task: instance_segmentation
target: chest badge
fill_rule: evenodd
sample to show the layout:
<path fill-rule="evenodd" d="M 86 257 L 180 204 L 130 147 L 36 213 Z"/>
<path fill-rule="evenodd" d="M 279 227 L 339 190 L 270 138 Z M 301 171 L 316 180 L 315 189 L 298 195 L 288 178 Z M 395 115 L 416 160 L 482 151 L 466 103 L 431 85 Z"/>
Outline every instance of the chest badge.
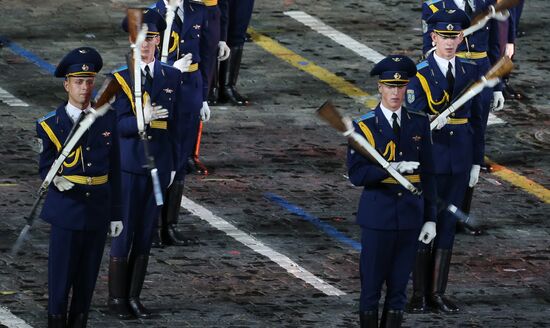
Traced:
<path fill-rule="evenodd" d="M 419 142 L 422 138 L 421 136 L 416 135 L 411 138 L 416 142 Z"/>
<path fill-rule="evenodd" d="M 168 94 L 172 94 L 174 90 L 169 88 L 166 88 L 162 90 L 164 91 L 164 92 Z"/>
<path fill-rule="evenodd" d="M 201 25 L 197 24 L 193 26 L 194 29 L 199 30 L 201 27 Z"/>
<path fill-rule="evenodd" d="M 111 134 L 111 132 L 110 131 L 106 131 L 101 134 L 105 137 L 109 137 Z"/>

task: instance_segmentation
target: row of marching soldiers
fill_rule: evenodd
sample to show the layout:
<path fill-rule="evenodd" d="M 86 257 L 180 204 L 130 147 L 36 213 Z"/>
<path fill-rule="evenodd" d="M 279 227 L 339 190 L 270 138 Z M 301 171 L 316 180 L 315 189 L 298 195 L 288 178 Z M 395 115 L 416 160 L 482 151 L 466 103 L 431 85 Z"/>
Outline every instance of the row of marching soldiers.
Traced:
<path fill-rule="evenodd" d="M 166 245 L 185 245 L 185 238 L 175 231 L 189 158 L 198 163 L 197 140 L 203 124 L 211 116 L 207 99 L 212 90 L 211 101 L 245 106 L 248 101 L 235 90 L 242 56 L 246 30 L 252 14 L 253 0 L 186 0 L 167 1 L 159 0 L 154 8 L 138 10 L 148 33 L 139 47 L 140 57 L 128 61 L 128 67 L 112 72 L 106 83 L 108 91 L 112 84 L 117 91 L 110 103 L 113 110 L 100 117 L 86 130 L 53 178 L 40 217 L 51 224 L 48 266 L 48 327 L 85 327 L 107 235 L 113 236 L 109 262 L 109 311 L 119 319 L 149 318 L 153 315 L 141 302 L 140 295 L 145 278 L 154 235 L 159 234 Z M 68 53 L 57 66 L 54 76 L 64 78 L 63 84 L 69 99 L 55 110 L 37 121 L 37 133 L 42 145 L 39 164 L 39 170 L 43 180 L 66 144 L 85 119 L 96 113 L 91 99 L 96 75 L 103 66 L 101 55 L 91 47 L 80 47 Z M 163 37 L 165 28 L 170 28 L 167 59 L 161 63 Z M 132 21 L 129 14 L 122 23 L 123 30 L 130 33 L 132 43 L 137 36 L 132 34 Z M 219 89 L 215 80 L 217 60 L 221 61 L 219 72 Z M 172 9 L 173 23 L 168 27 L 165 18 Z M 68 304 L 70 290 L 72 294 L 70 308 Z M 142 76 L 134 76 L 134 69 Z M 133 82 L 141 80 L 141 86 Z"/>
<path fill-rule="evenodd" d="M 362 248 L 360 262 L 361 289 L 360 302 L 360 327 L 401 327 L 404 312 L 453 314 L 460 311 L 461 306 L 446 295 L 452 254 L 459 213 L 468 216 L 473 189 L 479 179 L 480 170 L 484 165 L 485 134 L 490 110 L 500 110 L 505 103 L 499 79 L 511 70 L 511 61 L 506 56 L 502 58 L 498 43 L 498 25 L 495 19 L 482 20 L 482 25 L 471 24 L 471 17 L 507 19 L 506 9 L 514 5 L 514 1 L 456 0 L 426 0 L 422 6 L 424 60 L 416 65 L 407 56 L 391 55 L 376 64 L 370 74 L 378 77 L 378 89 L 382 100 L 376 108 L 348 125 L 348 135 L 360 134 L 389 164 L 385 166 L 359 151 L 356 144 L 350 143 L 347 162 L 349 179 L 354 185 L 364 187 L 357 212 L 357 222 L 361 227 Z M 424 191 L 421 196 L 408 192 L 390 172 L 400 172 L 413 186 Z M 386 284 L 386 296 L 379 322 L 379 303 L 383 284 Z M 407 301 L 406 291 L 411 272 L 413 283 L 412 294 Z M 470 227 L 469 233 L 479 234 L 476 227 Z"/>

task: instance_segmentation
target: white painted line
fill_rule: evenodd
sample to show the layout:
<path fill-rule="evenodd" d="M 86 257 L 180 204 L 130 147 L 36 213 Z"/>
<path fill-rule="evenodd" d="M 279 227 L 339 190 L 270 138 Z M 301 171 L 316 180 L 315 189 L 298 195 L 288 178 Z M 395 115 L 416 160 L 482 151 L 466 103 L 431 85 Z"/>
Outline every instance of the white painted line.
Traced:
<path fill-rule="evenodd" d="M 386 57 L 385 56 L 369 47 L 363 44 L 343 33 L 327 25 L 320 20 L 302 11 L 286 11 L 284 14 L 309 27 L 315 31 L 333 40 L 339 44 L 353 51 L 364 58 L 372 62 L 376 63 Z M 488 125 L 504 124 L 507 123 L 492 113 L 489 113 Z M 355 98 L 358 102 L 363 104 L 372 97 L 367 97 L 364 99 Z"/>
<path fill-rule="evenodd" d="M 31 328 L 33 327 L 27 324 L 27 323 L 18 317 L 12 314 L 7 308 L 0 306 L 0 324 L 1 324 L 9 328 Z"/>
<path fill-rule="evenodd" d="M 284 14 L 311 28 L 312 29 L 325 36 L 330 38 L 339 44 L 353 51 L 359 55 L 372 62 L 376 63 L 385 58 L 385 56 L 365 45 L 359 42 L 345 34 L 331 27 L 314 17 L 302 11 L 286 11 Z"/>
<path fill-rule="evenodd" d="M 0 100 L 10 106 L 15 107 L 29 107 L 29 104 L 28 104 L 17 98 L 4 89 L 0 87 Z"/>
<path fill-rule="evenodd" d="M 257 239 L 242 231 L 223 219 L 215 215 L 207 209 L 185 197 L 182 197 L 181 206 L 207 222 L 212 226 L 217 229 L 224 232 L 229 236 L 240 242 L 254 251 L 267 257 L 272 261 L 276 263 L 283 268 L 289 273 L 309 284 L 318 290 L 329 296 L 339 296 L 346 295 L 346 293 L 332 286 L 303 268 L 286 256 L 272 249 Z"/>

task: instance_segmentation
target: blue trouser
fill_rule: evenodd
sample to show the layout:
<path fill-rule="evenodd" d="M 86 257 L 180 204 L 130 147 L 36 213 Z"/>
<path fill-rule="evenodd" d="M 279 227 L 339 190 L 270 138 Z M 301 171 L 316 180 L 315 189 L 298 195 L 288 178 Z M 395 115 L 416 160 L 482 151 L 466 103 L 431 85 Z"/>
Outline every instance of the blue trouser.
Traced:
<path fill-rule="evenodd" d="M 156 204 L 150 175 L 140 175 L 123 171 L 121 172 L 122 188 L 122 201 L 123 207 L 122 211 L 123 229 L 121 234 L 112 240 L 110 256 L 114 257 L 128 257 L 131 249 L 133 255 L 148 255 L 151 248 L 153 232 L 155 227 L 160 209 Z M 165 178 L 161 177 L 161 185 L 164 193 L 167 183 Z"/>
<path fill-rule="evenodd" d="M 69 292 L 72 287 L 72 298 L 70 312 L 74 314 L 85 313 L 89 311 L 102 257 L 107 234 L 107 226 L 103 229 L 91 231 L 76 231 L 63 229 L 52 225 L 50 233 L 48 267 L 48 314 L 53 315 L 63 315 L 67 313 L 68 297 Z"/>
<path fill-rule="evenodd" d="M 377 230 L 362 228 L 361 242 L 362 246 L 360 261 L 361 291 L 360 298 L 360 312 L 377 310 L 384 281 L 387 288 L 384 308 L 388 309 L 403 310 L 406 303 L 406 288 L 415 259 L 418 243 L 417 243 L 420 230 Z"/>
<path fill-rule="evenodd" d="M 208 19 L 207 24 L 207 35 L 206 39 L 207 47 L 206 51 L 201 52 L 201 60 L 202 68 L 201 66 L 202 77 L 208 81 L 208 91 L 212 86 L 212 82 L 214 74 L 218 50 L 218 44 L 220 40 L 220 18 L 221 14 L 218 6 L 208 6 L 207 9 L 207 15 Z"/>
<path fill-rule="evenodd" d="M 192 156 L 195 145 L 196 144 L 200 121 L 200 111 L 202 107 L 203 98 L 202 87 L 203 80 L 200 72 L 198 71 L 188 73 L 184 73 L 182 80 L 181 96 L 183 100 L 181 106 L 183 107 L 182 114 L 183 119 L 177 124 L 182 124 L 183 126 L 180 138 L 184 142 L 180 142 L 181 145 L 177 155 L 178 161 L 177 173 L 176 178 L 182 180 L 185 173 L 185 165 L 188 157 Z"/>
<path fill-rule="evenodd" d="M 492 88 L 485 88 L 481 91 L 480 95 L 482 111 L 483 129 L 484 134 L 486 129 L 489 114 L 491 109 L 491 105 L 493 97 L 493 93 L 494 89 Z M 480 72 L 484 75 L 489 71 L 491 67 L 490 62 L 488 57 L 477 59 L 475 61 L 478 67 Z"/>
<path fill-rule="evenodd" d="M 229 47 L 243 46 L 246 38 L 246 31 L 250 22 L 254 5 L 254 0 L 229 0 L 228 17 L 227 43 Z"/>
<path fill-rule="evenodd" d="M 452 204 L 460 208 L 464 200 L 464 197 L 469 180 L 469 171 L 452 175 L 444 175 L 440 174 L 435 176 L 436 180 L 437 190 L 439 199 L 445 204 L 445 208 L 448 204 Z M 451 250 L 454 242 L 457 218 L 455 216 L 445 209 L 439 209 L 436 227 L 436 232 L 437 234 L 434 240 L 434 248 L 439 249 L 446 249 Z M 421 247 L 430 247 L 422 243 L 421 243 Z"/>

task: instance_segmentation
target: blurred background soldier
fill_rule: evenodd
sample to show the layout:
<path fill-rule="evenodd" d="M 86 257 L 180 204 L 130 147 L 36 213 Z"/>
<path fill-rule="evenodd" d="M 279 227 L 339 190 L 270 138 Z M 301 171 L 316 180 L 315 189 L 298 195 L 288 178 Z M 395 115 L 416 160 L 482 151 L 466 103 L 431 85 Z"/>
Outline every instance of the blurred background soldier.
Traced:
<path fill-rule="evenodd" d="M 117 111 L 121 147 L 122 169 L 123 217 L 125 228 L 121 235 L 113 240 L 109 268 L 109 311 L 123 320 L 133 317 L 148 318 L 153 314 L 141 304 L 140 297 L 147 269 L 153 233 L 160 210 L 156 203 L 150 173 L 145 166 L 147 162 L 143 142 L 139 137 L 136 116 L 134 98 L 132 93 L 133 81 L 130 74 L 130 70 L 126 68 L 113 74 L 123 90 L 117 94 L 113 106 Z M 149 155 L 153 157 L 158 172 L 161 190 L 165 191 L 170 182 L 171 172 L 175 170 L 177 156 L 174 151 L 179 148 L 177 134 L 180 127 L 176 124 L 181 80 L 181 73 L 176 69 L 155 60 L 155 52 L 160 42 L 159 34 L 167 27 L 163 17 L 153 10 L 145 9 L 143 13 L 143 22 L 148 28 L 147 37 L 141 46 L 141 77 L 144 103 L 143 111 L 146 128 Z M 128 19 L 124 18 L 123 30 L 128 31 Z"/>
<path fill-rule="evenodd" d="M 107 232 L 116 238 L 122 229 L 120 195 L 120 167 L 119 146 L 115 111 L 110 111 L 98 118 L 80 140 L 74 150 L 65 161 L 49 189 L 40 217 L 51 224 L 48 263 L 48 327 L 57 328 L 67 327 L 66 317 L 69 291 L 73 289 L 68 322 L 69 327 L 86 327 L 90 306 L 103 253 Z M 82 47 L 71 51 L 62 59 L 55 71 L 55 77 L 65 77 L 63 84 L 69 99 L 54 111 L 37 121 L 37 133 L 43 145 L 39 163 L 39 171 L 43 180 L 71 134 L 91 108 L 90 100 L 92 95 L 96 73 L 102 68 L 102 58 L 94 48 Z"/>
<path fill-rule="evenodd" d="M 442 9 L 433 14 L 427 21 L 436 50 L 417 66 L 418 74 L 409 82 L 407 93 L 407 106 L 412 110 L 423 112 L 436 117 L 437 127 L 433 130 L 434 167 L 438 196 L 445 204 L 462 204 L 467 186 L 472 187 L 478 182 L 480 167 L 483 161 L 484 143 L 483 110 L 481 106 L 482 96 L 478 95 L 464 105 L 449 118 L 442 119 L 438 115 L 445 110 L 462 91 L 481 77 L 480 67 L 473 62 L 456 56 L 457 47 L 462 43 L 462 30 L 468 27 L 470 20 L 463 10 L 456 9 Z M 432 308 L 446 313 L 459 311 L 458 307 L 445 296 L 448 275 L 455 233 L 456 218 L 447 211 L 441 211 L 438 215 L 437 236 L 434 241 L 433 250 L 427 245 L 421 245 L 418 252 L 413 277 L 413 293 L 409 306 L 410 312 L 424 312 L 426 308 L 426 298 Z"/>
<path fill-rule="evenodd" d="M 415 65 L 408 57 L 393 55 L 381 60 L 371 71 L 371 76 L 379 76 L 378 85 L 381 101 L 377 107 L 354 122 L 355 131 L 363 136 L 390 162 L 391 166 L 401 173 L 418 188 L 421 184 L 427 198 L 413 194 L 401 186 L 376 162 L 349 148 L 347 164 L 350 181 L 356 186 L 364 186 L 357 214 L 357 222 L 361 227 L 361 241 L 362 247 L 360 261 L 361 288 L 360 303 L 360 316 L 361 328 L 378 327 L 378 309 L 382 286 L 385 282 L 387 287 L 386 296 L 380 327 L 400 327 L 406 302 L 406 288 L 414 261 L 419 239 L 428 244 L 435 236 L 435 204 L 431 200 L 435 199 L 434 181 L 431 176 L 433 169 L 432 148 L 429 124 L 426 114 L 410 112 L 402 106 L 407 83 L 416 73 Z"/>

